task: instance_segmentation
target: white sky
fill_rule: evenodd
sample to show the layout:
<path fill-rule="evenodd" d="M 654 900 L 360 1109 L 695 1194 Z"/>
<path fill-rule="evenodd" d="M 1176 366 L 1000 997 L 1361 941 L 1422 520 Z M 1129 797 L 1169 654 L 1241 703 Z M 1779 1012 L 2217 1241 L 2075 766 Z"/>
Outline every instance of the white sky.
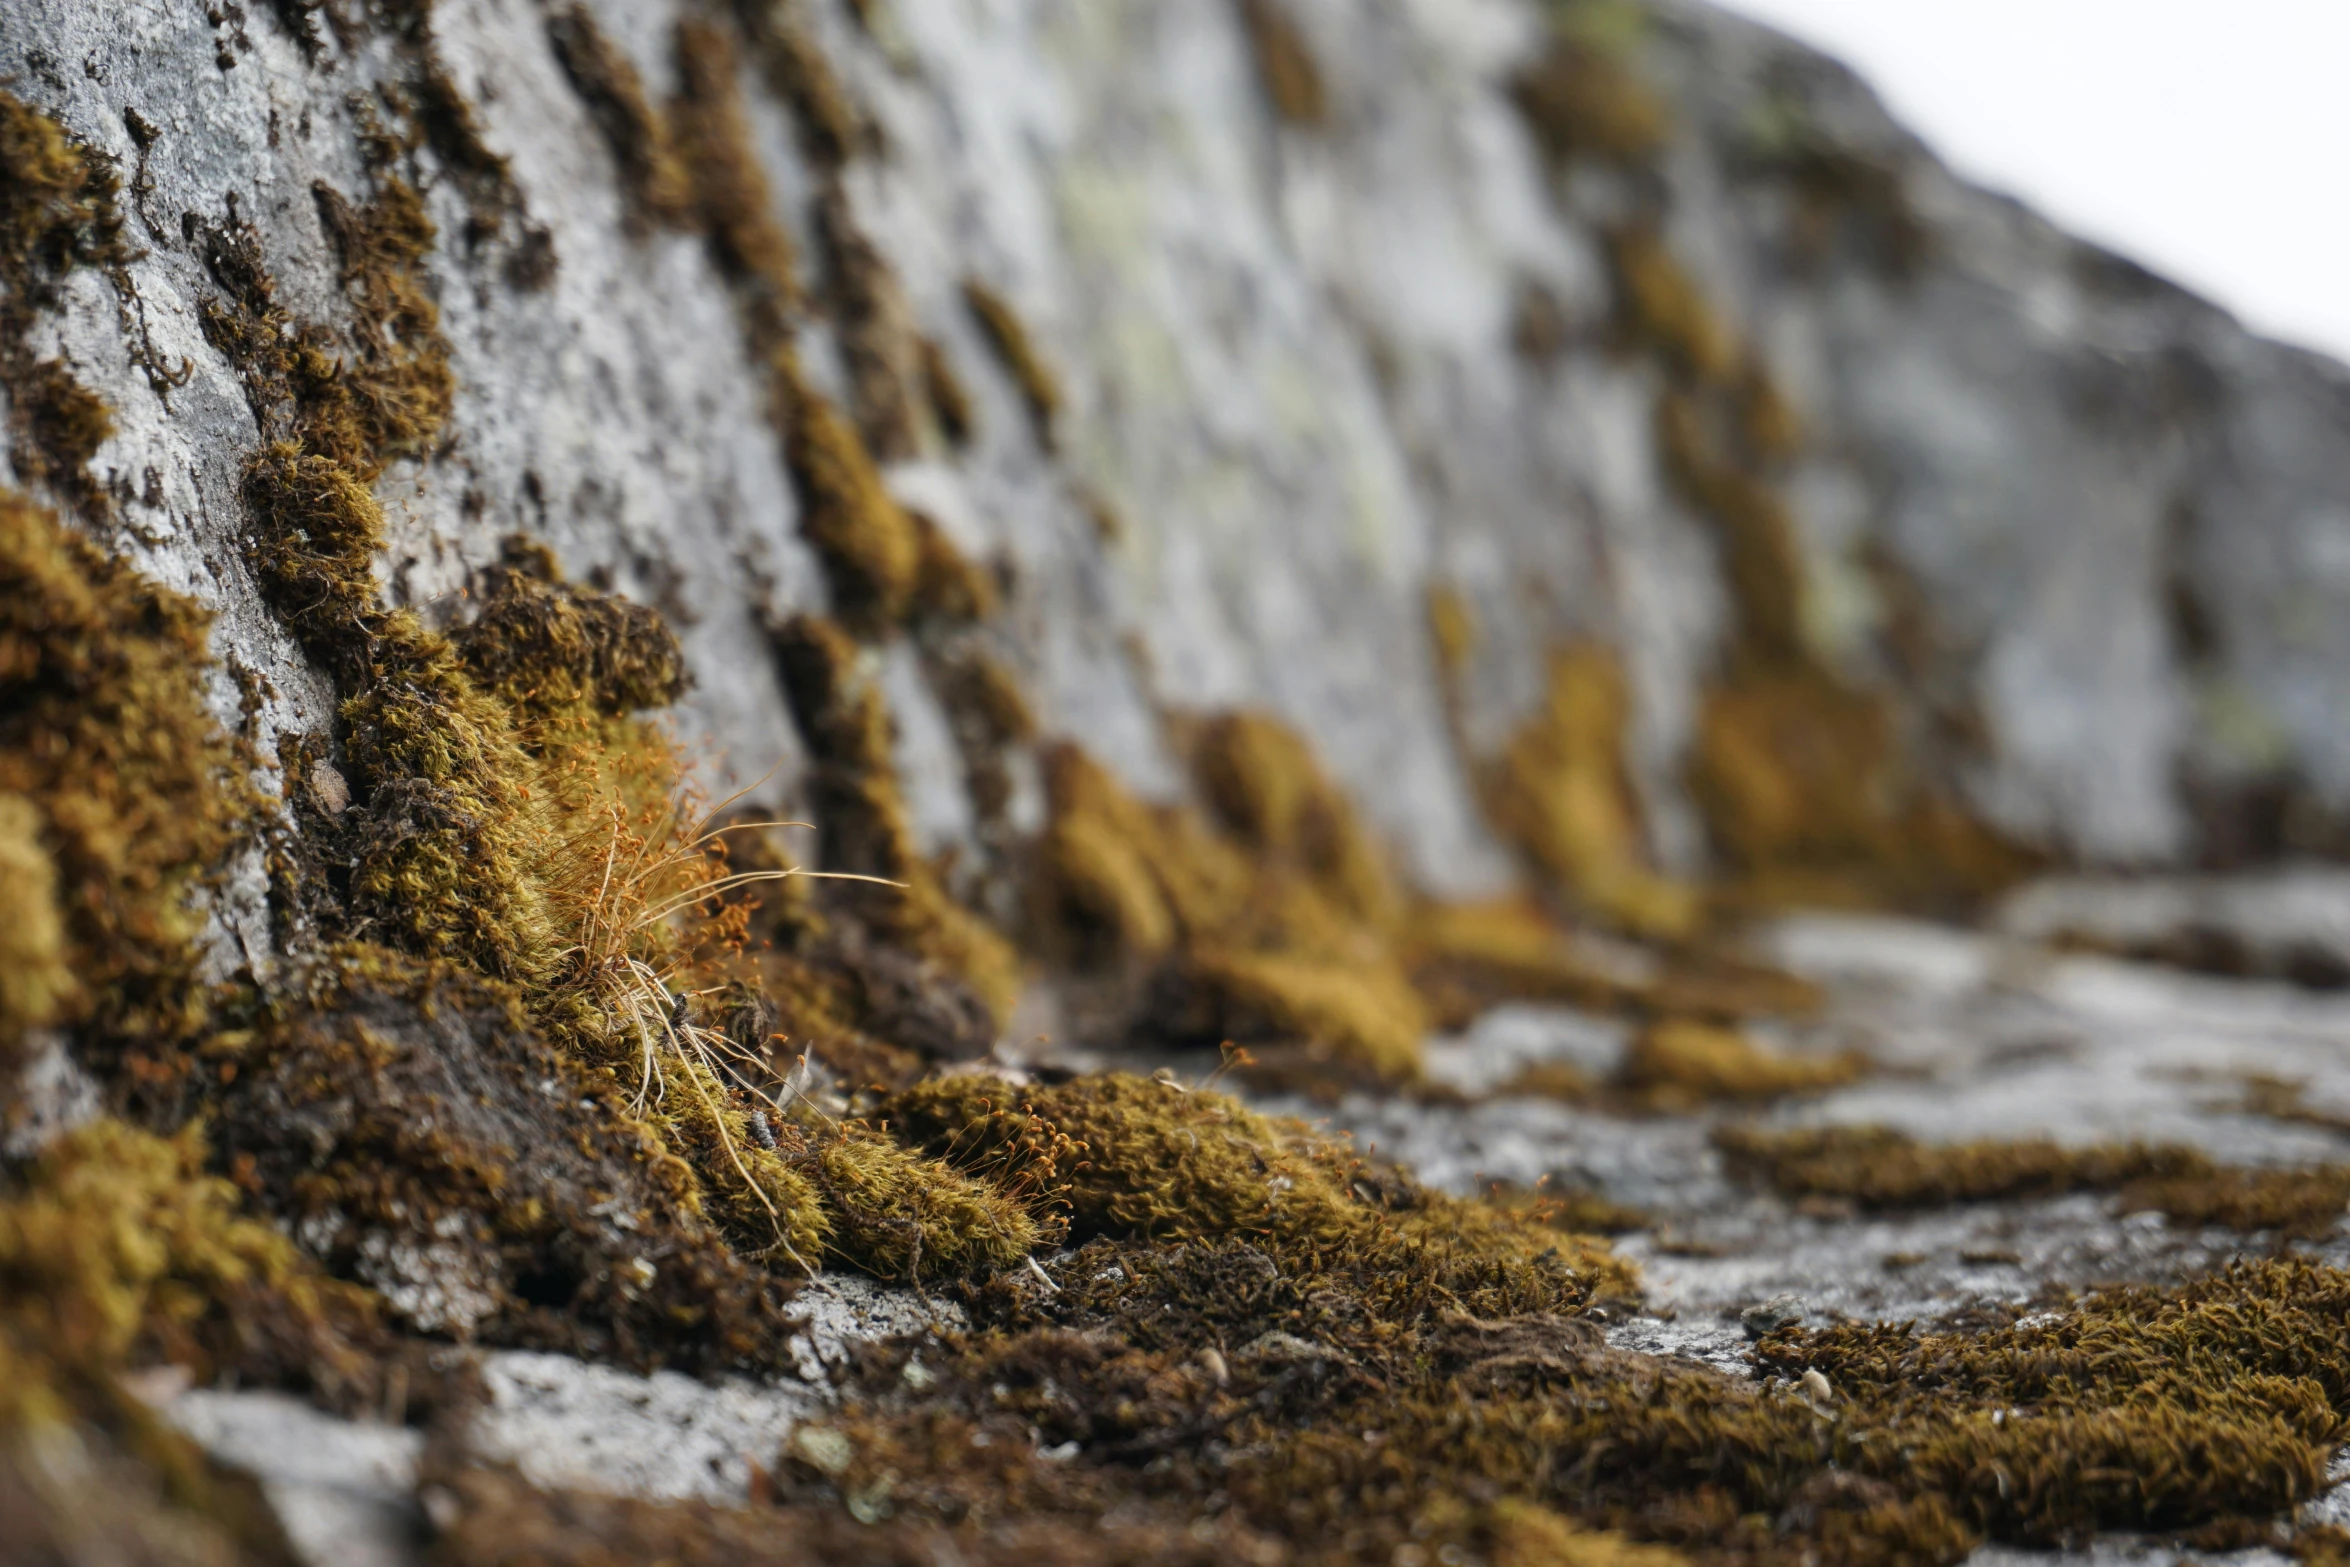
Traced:
<path fill-rule="evenodd" d="M 2258 330 L 2350 358 L 2350 4 L 2350 0 L 1722 0 L 1726 4 L 1843 59 L 1875 87 L 1895 113 L 1966 177 L 2023 198 L 2061 224 L 2217 301 Z"/>

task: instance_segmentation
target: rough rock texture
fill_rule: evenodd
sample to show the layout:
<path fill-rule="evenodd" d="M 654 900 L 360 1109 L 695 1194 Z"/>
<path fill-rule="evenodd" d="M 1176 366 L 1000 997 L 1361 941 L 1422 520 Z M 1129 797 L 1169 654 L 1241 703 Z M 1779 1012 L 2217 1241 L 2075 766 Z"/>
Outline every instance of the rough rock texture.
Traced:
<path fill-rule="evenodd" d="M 194 1045 L 217 1163 L 410 1335 L 472 1336 L 470 1425 L 424 1437 L 352 1407 L 407 1399 L 407 1360 L 341 1385 L 337 1417 L 273 1393 L 150 1387 L 172 1426 L 259 1488 L 288 1543 L 311 1561 L 406 1560 L 505 1483 L 723 1510 L 854 1456 L 787 1446 L 839 1371 L 939 1382 L 870 1342 L 953 1325 L 940 1301 L 833 1273 L 804 1289 L 787 1333 L 762 1290 L 783 1277 L 709 1225 L 669 1148 L 565 1084 L 584 1009 L 494 1012 L 440 972 L 304 1015 L 299 888 L 352 798 L 317 621 L 255 562 L 335 546 L 248 510 L 249 468 L 280 420 L 251 361 L 310 322 L 355 357 L 417 355 L 428 295 L 449 371 L 409 382 L 430 440 L 337 456 L 385 508 L 377 587 L 433 628 L 467 623 L 500 581 L 551 617 L 558 575 L 654 606 L 679 636 L 692 684 L 675 711 L 716 792 L 819 817 L 821 851 L 914 887 L 829 930 L 780 894 L 756 916 L 789 950 L 718 1009 L 632 980 L 629 1014 L 709 1051 L 707 1134 L 666 1133 L 708 1172 L 806 1139 L 731 1095 L 764 1072 L 787 1100 L 982 1054 L 1022 963 L 952 899 L 1016 927 L 1035 862 L 1080 881 L 1132 959 L 1243 930 L 1261 894 L 1305 954 L 1177 952 L 1167 1039 L 1352 1030 L 1404 1064 L 1441 988 L 1409 968 L 1422 914 L 1487 915 L 1538 949 L 1463 946 L 1539 995 L 1443 1021 L 1416 1097 L 1289 1102 L 1455 1194 L 1547 1184 L 1588 1205 L 1642 1270 L 1643 1306 L 1584 1292 L 1615 1348 L 1749 1373 L 1748 1341 L 1774 1323 L 1974 1319 L 2111 1281 L 2173 1282 L 2287 1244 L 2338 1266 L 2350 1105 L 2347 895 L 2331 871 L 2234 868 L 2349 846 L 2350 386 L 2337 366 L 2248 336 L 2216 310 L 1950 176 L 1833 63 L 1685 0 L 773 0 L 451 0 L 199 7 L 17 0 L 0 13 L 0 86 L 118 165 L 128 247 L 0 310 L 0 459 L 104 547 L 214 609 L 215 700 L 295 828 L 248 853 L 213 900 L 213 973 L 255 980 Z M 1917 1142 L 2012 1141 L 2307 1176 L 2288 1224 L 2219 1229 L 2134 1175 L 1903 1208 L 1773 1187 L 1738 1167 L 1737 1139 L 1869 1128 Z M 822 1172 L 848 1260 L 919 1283 L 923 1217 L 888 1206 L 911 1152 L 831 1143 L 890 1163 Z M 1706 881 L 1722 915 L 1801 902 L 1809 870 L 1877 902 L 1977 903 L 2040 861 L 2070 873 L 2016 891 L 1981 928 L 1874 916 L 1789 916 L 1680 946 Z M 7 1175 L 107 1098 L 44 1013 L 29 1026 Z M 354 215 L 396 164 L 417 175 L 434 234 L 403 316 L 352 253 Z M 1666 1098 L 1656 1051 L 1740 1048 L 1739 1019 L 1795 1092 L 1736 1110 Z M 1110 1004 L 1033 985 L 997 1034 L 1046 1081 L 1103 1059 L 1043 1037 Z M 1462 901 L 1527 890 L 1610 934 L 1401 899 L 1350 834 L 1359 813 L 1417 893 Z M 1202 732 L 1224 737 L 1232 841 L 1133 805 L 1189 795 Z M 81 477 L 50 450 L 62 372 L 113 410 Z M 718 1306 L 762 1328 L 692 1363 L 729 1381 L 639 1372 Z M 1048 1276 L 1028 1232 L 973 1285 L 1076 1297 L 1115 1274 Z M 779 1000 L 849 1042 L 829 1064 L 769 1059 Z M 1162 1377 L 1204 1394 L 1231 1370 L 1217 1350 Z M 901 517 L 832 439 L 854 425 Z M 1 871 L 51 896 L 34 840 Z M 1386 1212 L 1382 1176 L 1332 1197 Z M 519 660 L 497 701 L 537 711 Z"/>
<path fill-rule="evenodd" d="M 1666 863 L 1696 866 L 1706 843 L 1682 781 L 1702 693 L 1726 644 L 1728 607 L 1716 545 L 1664 477 L 1652 417 L 1657 371 L 1610 341 L 1610 225 L 1644 210 L 1732 337 L 1755 344 L 1807 437 L 1784 482 L 1802 548 L 1804 635 L 1833 666 L 1903 693 L 1926 766 L 2013 838 L 2092 861 L 2159 862 L 2269 850 L 2350 802 L 2350 756 L 2338 734 L 2350 401 L 2333 365 L 2247 336 L 2219 312 L 1949 176 L 1836 65 L 1703 7 L 1664 5 L 1627 47 L 1671 107 L 1669 142 L 1641 176 L 1588 166 L 1554 179 L 1506 88 L 1544 45 L 1545 11 L 1530 2 L 1295 6 L 1327 93 L 1320 124 L 1285 124 L 1265 98 L 1241 25 L 1224 5 L 896 2 L 861 29 L 836 5 L 809 10 L 878 151 L 849 165 L 845 199 L 977 410 L 971 446 L 918 450 L 889 477 L 960 544 L 1011 567 L 1010 635 L 1045 733 L 1076 735 L 1146 794 L 1177 789 L 1155 710 L 1266 706 L 1299 726 L 1431 889 L 1489 891 L 1510 875 L 1466 778 L 1539 700 L 1548 652 L 1586 638 L 1618 648 L 1633 692 L 1629 762 Z M 518 526 L 671 615 L 698 679 L 687 708 L 731 775 L 789 797 L 802 756 L 759 626 L 822 595 L 727 291 L 694 238 L 631 225 L 607 146 L 523 0 L 443 0 L 426 21 L 429 46 L 511 174 L 512 205 L 484 229 L 459 171 L 428 193 L 442 235 L 430 269 L 453 351 L 457 405 L 439 449 L 387 476 L 390 592 L 443 613 Z M 235 206 L 298 312 L 333 315 L 332 263 L 311 186 L 360 187 L 354 110 L 390 45 L 306 54 L 267 7 L 214 27 L 200 12 L 33 2 L 0 20 L 0 76 L 122 165 L 130 187 L 133 305 L 84 272 L 38 337 L 118 411 L 92 469 L 121 500 L 112 541 L 161 578 L 222 607 L 221 653 L 265 680 L 259 735 L 320 728 L 325 691 L 262 606 L 234 545 L 253 416 L 195 315 L 211 285 L 194 236 Z M 947 728 L 914 660 L 887 659 L 919 829 L 937 847 L 972 830 Z M 973 277 L 1013 306 L 1060 391 L 1049 450 L 962 292 Z M 751 122 L 784 226 L 814 254 L 816 184 L 783 110 L 746 69 Z M 1862 174 L 1904 247 L 1814 240 L 1813 164 Z M 670 4 L 598 11 L 658 101 L 675 81 Z M 1450 717 L 1426 623 L 1432 585 L 1457 591 L 1479 630 Z M 802 351 L 818 384 L 844 383 L 840 345 L 812 330 Z M 1521 308 L 1538 286 L 1550 333 L 1530 359 Z M 520 258 L 552 256 L 544 287 L 516 287 Z"/>

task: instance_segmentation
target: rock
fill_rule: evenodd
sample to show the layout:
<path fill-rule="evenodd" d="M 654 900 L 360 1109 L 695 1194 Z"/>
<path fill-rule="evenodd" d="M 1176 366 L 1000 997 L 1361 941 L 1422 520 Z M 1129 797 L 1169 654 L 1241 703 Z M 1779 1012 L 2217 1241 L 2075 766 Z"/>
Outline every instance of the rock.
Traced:
<path fill-rule="evenodd" d="M 217 1460 L 255 1476 L 295 1551 L 315 1567 L 404 1567 L 422 1560 L 428 1523 L 415 1494 L 424 1437 L 411 1428 L 338 1419 L 278 1393 L 192 1389 L 165 1405 L 165 1418 Z"/>
<path fill-rule="evenodd" d="M 1782 1293 L 1740 1311 L 1738 1321 L 1747 1338 L 1758 1339 L 1785 1327 L 1800 1325 L 1806 1317 L 1807 1307 L 1802 1297 L 1791 1293 Z"/>

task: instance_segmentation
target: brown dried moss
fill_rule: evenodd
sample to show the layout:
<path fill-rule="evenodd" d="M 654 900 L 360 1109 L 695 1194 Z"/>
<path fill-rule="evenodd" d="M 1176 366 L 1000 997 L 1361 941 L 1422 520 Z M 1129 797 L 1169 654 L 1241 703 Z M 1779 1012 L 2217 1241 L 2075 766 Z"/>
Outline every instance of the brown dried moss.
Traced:
<path fill-rule="evenodd" d="M 1325 81 L 1308 40 L 1281 0 L 1236 0 L 1236 8 L 1266 99 L 1283 123 L 1307 129 L 1322 128 L 1331 116 Z"/>
<path fill-rule="evenodd" d="M 207 1008 L 193 944 L 203 917 L 194 900 L 252 823 L 255 798 L 238 759 L 210 716 L 205 697 L 208 616 L 195 603 L 156 585 L 70 531 L 47 509 L 0 489 L 0 798 L 9 801 L 14 884 L 26 901 L 11 901 L 8 921 L 27 961 L 11 980 L 12 1004 L 0 1019 L 0 1059 L 12 1055 L 28 1027 L 60 1022 L 76 1027 L 98 1059 L 161 1086 L 182 1071 L 179 1049 L 203 1024 Z M 47 940 L 39 893 L 47 884 Z"/>
<path fill-rule="evenodd" d="M 1620 50 L 1566 33 L 1556 38 L 1546 52 L 1511 81 L 1512 97 L 1543 151 L 1561 165 L 1585 158 L 1611 163 L 1638 164 L 1661 150 L 1670 132 L 1670 118 L 1662 101 L 1636 74 Z"/>
<path fill-rule="evenodd" d="M 715 260 L 736 291 L 754 347 L 764 356 L 788 340 L 789 323 L 805 306 L 795 245 L 778 220 L 772 192 L 756 151 L 737 71 L 735 42 L 729 32 L 710 22 L 688 17 L 677 25 L 679 93 L 668 114 L 678 150 L 691 179 L 696 207 Z"/>
<path fill-rule="evenodd" d="M 1735 1167 L 1791 1196 L 1824 1196 L 1848 1200 L 1868 1209 L 1898 1209 L 2050 1197 L 2076 1192 L 2115 1192 L 2126 1209 L 2160 1211 L 2177 1222 L 2292 1236 L 2329 1234 L 2339 1225 L 2350 1197 L 2350 1167 L 2325 1166 L 2309 1169 L 2242 1169 L 2220 1165 L 2196 1149 L 2171 1145 L 2123 1144 L 2063 1145 L 2047 1139 L 1929 1144 L 1892 1130 L 1874 1127 L 1830 1127 L 1779 1132 L 1725 1127 L 1715 1138 Z"/>
<path fill-rule="evenodd" d="M 1012 946 L 981 918 L 957 904 L 914 844 L 897 783 L 888 714 L 880 694 L 862 667 L 856 645 L 836 624 L 802 615 L 776 629 L 773 639 L 783 682 L 812 759 L 808 796 L 821 831 L 819 860 L 827 870 L 880 878 L 900 884 L 896 889 L 841 887 L 834 902 L 877 933 L 900 943 L 978 996 L 999 1022 L 1010 1010 L 1020 987 L 1020 963 Z"/>
<path fill-rule="evenodd" d="M 801 507 L 800 530 L 819 554 L 840 615 L 863 631 L 876 632 L 903 619 L 914 600 L 923 564 L 923 541 L 913 521 L 889 494 L 869 452 L 853 426 L 829 400 L 806 385 L 792 360 L 778 359 L 777 374 L 790 410 L 785 430 L 786 454 Z"/>
<path fill-rule="evenodd" d="M 572 4 L 553 10 L 546 19 L 549 39 L 558 60 L 613 155 L 632 221 L 644 228 L 682 226 L 694 212 L 695 190 L 673 146 L 669 126 L 647 97 L 640 74 L 625 52 L 605 35 L 584 5 Z"/>
<path fill-rule="evenodd" d="M 1029 414 L 1038 444 L 1049 452 L 1056 444 L 1054 425 L 1063 400 L 1059 378 L 1043 359 L 1023 321 L 1006 298 L 977 278 L 966 278 L 962 286 L 963 300 L 982 329 L 982 335 L 1014 383 Z"/>
<path fill-rule="evenodd" d="M 1621 670 L 1612 653 L 1586 645 L 1553 652 L 1544 706 L 1520 728 L 1486 782 L 1489 815 L 1501 832 L 1551 878 L 1599 917 L 1642 935 L 1676 939 L 1692 933 L 1703 911 L 1697 892 L 1649 868 L 1636 796 L 1625 773 L 1622 754 L 1629 711 Z"/>
<path fill-rule="evenodd" d="M 43 485 L 78 508 L 97 509 L 104 498 L 85 466 L 111 431 L 111 415 L 104 401 L 78 384 L 64 364 L 37 356 L 26 342 L 37 312 L 55 303 L 59 279 L 78 266 L 103 266 L 123 290 L 121 267 L 129 258 L 118 201 L 119 180 L 111 159 L 74 141 L 55 120 L 0 88 L 0 380 L 7 388 L 11 427 L 10 458 L 20 481 Z"/>
<path fill-rule="evenodd" d="M 1686 1020 L 1670 1020 L 1651 1025 L 1636 1037 L 1621 1069 L 1620 1084 L 1652 1108 L 1683 1111 L 1707 1102 L 1772 1099 L 1841 1087 L 1864 1075 L 1866 1062 L 1853 1054 L 1824 1057 L 1790 1055 L 1765 1048 L 1738 1030 Z"/>
<path fill-rule="evenodd" d="M 814 37 L 801 0 L 735 0 L 735 12 L 769 88 L 793 110 L 804 154 L 821 170 L 836 173 L 844 167 L 865 138 L 858 115 Z"/>

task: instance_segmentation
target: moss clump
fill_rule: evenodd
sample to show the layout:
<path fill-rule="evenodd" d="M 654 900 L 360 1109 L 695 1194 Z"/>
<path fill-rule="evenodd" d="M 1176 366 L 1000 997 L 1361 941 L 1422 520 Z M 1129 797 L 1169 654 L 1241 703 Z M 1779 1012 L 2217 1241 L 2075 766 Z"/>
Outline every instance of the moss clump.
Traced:
<path fill-rule="evenodd" d="M 1695 891 L 1656 873 L 1647 864 L 1637 803 L 1622 762 L 1628 702 L 1619 665 L 1610 653 L 1584 646 L 1553 653 L 1544 706 L 1521 727 L 1487 782 L 1490 817 L 1531 860 L 1599 916 L 1639 934 L 1677 939 L 1693 932 L 1703 908 Z"/>
<path fill-rule="evenodd" d="M 64 364 L 37 356 L 26 341 L 37 312 L 55 302 L 58 279 L 77 266 L 102 266 L 118 279 L 130 252 L 122 237 L 118 176 L 110 159 L 77 143 L 53 119 L 0 88 L 0 382 L 7 387 L 11 427 L 10 458 L 20 480 L 47 485 L 60 497 L 88 510 L 104 505 L 99 489 L 86 473 L 86 464 L 111 432 L 111 415 L 104 401 L 78 384 Z"/>
<path fill-rule="evenodd" d="M 550 12 L 547 22 L 548 35 L 558 60 L 615 159 L 632 221 L 642 227 L 681 227 L 693 214 L 696 192 L 673 146 L 669 126 L 647 97 L 640 74 L 625 52 L 607 37 L 584 6 L 573 3 Z"/>
<path fill-rule="evenodd" d="M 776 217 L 773 195 L 755 150 L 738 77 L 734 41 L 726 31 L 709 22 L 689 17 L 677 26 L 679 93 L 668 114 L 678 149 L 691 180 L 696 208 L 716 262 L 738 293 L 754 347 L 764 356 L 788 340 L 789 321 L 804 305 L 796 248 Z"/>
<path fill-rule="evenodd" d="M 1307 129 L 1323 127 L 1330 118 L 1328 94 L 1319 65 L 1301 29 L 1280 0 L 1237 0 L 1237 10 L 1266 98 L 1281 122 Z"/>
<path fill-rule="evenodd" d="M 965 303 L 980 327 L 985 340 L 1013 380 L 1027 410 L 1039 445 L 1049 451 L 1055 446 L 1055 422 L 1063 401 L 1060 381 L 1042 357 L 1020 316 L 1001 294 L 977 278 L 966 278 L 961 289 Z"/>
<path fill-rule="evenodd" d="M 1665 144 L 1672 126 L 1664 104 L 1633 70 L 1620 49 L 1563 31 L 1540 58 L 1518 74 L 1511 84 L 1512 97 L 1545 154 L 1562 165 L 1586 158 L 1609 163 L 1636 164 L 1653 156 Z"/>
<path fill-rule="evenodd" d="M 944 346 L 934 338 L 924 336 L 919 343 L 923 390 L 938 428 L 950 446 L 959 450 L 968 446 L 977 431 L 976 410 L 969 393 Z"/>
<path fill-rule="evenodd" d="M 934 964 L 981 999 L 999 1022 L 1009 1013 L 1021 983 L 1017 953 L 991 926 L 955 902 L 915 845 L 897 784 L 888 715 L 880 694 L 862 669 L 856 645 L 834 623 L 803 615 L 777 629 L 774 642 L 783 683 L 813 760 L 808 790 L 821 831 L 821 862 L 830 870 L 898 882 L 898 889 L 842 887 L 834 901 L 843 911 Z"/>
<path fill-rule="evenodd" d="M 0 1021 L 0 1057 L 11 1055 L 28 1027 L 61 1022 L 78 1028 L 96 1060 L 163 1088 L 184 1069 L 180 1048 L 201 1026 L 207 1010 L 193 943 L 203 919 L 193 900 L 252 823 L 255 795 L 205 704 L 208 616 L 193 602 L 161 588 L 67 529 L 50 511 L 13 492 L 0 490 L 0 799 L 7 802 L 13 898 L 8 922 L 24 959 L 9 983 L 12 1003 Z"/>
<path fill-rule="evenodd" d="M 836 180 L 828 184 L 816 203 L 817 229 L 824 259 L 824 289 L 848 371 L 852 404 L 865 446 L 878 459 L 894 462 L 915 456 L 919 449 L 918 390 L 923 373 L 922 346 L 914 327 L 912 311 L 890 263 L 858 223 L 845 188 Z"/>
<path fill-rule="evenodd" d="M 821 170 L 835 174 L 844 167 L 864 139 L 858 114 L 812 34 L 801 0 L 736 0 L 734 11 L 747 36 L 753 55 L 770 87 L 793 111 L 803 153 Z"/>
<path fill-rule="evenodd" d="M 1714 312 L 1700 289 L 1653 229 L 1635 226 L 1610 236 L 1609 255 L 1617 287 L 1619 314 L 1635 341 L 1663 353 L 1677 370 L 1703 384 L 1722 384 L 1737 374 L 1743 356 L 1740 344 Z"/>
<path fill-rule="evenodd" d="M 1201 750 L 1215 792 L 1245 831 L 1221 834 L 1196 812 L 1136 801 L 1096 762 L 1071 746 L 1054 747 L 1045 757 L 1051 823 L 1039 848 L 1033 894 L 1036 934 L 1048 955 L 1082 972 L 1121 977 L 1132 987 L 1128 1027 L 1139 1035 L 1203 1046 L 1228 1040 L 1259 1047 L 1263 1066 L 1414 1076 L 1427 1016 L 1406 976 L 1388 924 L 1393 896 L 1343 802 L 1300 743 L 1259 715 L 1212 722 Z"/>
<path fill-rule="evenodd" d="M 889 494 L 869 453 L 854 427 L 829 400 L 805 385 L 794 366 L 782 360 L 778 373 L 791 411 L 785 431 L 786 454 L 801 507 L 801 531 L 820 555 L 841 616 L 863 630 L 877 631 L 902 619 L 915 598 L 923 567 L 923 540 L 913 521 Z"/>
<path fill-rule="evenodd" d="M 2047 1139 L 1986 1140 L 1949 1144 L 1924 1143 L 1897 1131 L 1875 1127 L 1830 1127 L 1779 1132 L 1725 1127 L 1716 1140 L 1736 1167 L 1789 1195 L 1843 1198 L 1870 1209 L 1898 1209 L 2048 1197 L 2083 1191 L 2116 1192 L 2125 1208 L 2159 1210 L 2178 1222 L 2293 1235 L 2326 1235 L 2339 1224 L 2350 1197 L 2350 1167 L 2251 1170 L 2221 1166 L 2196 1149 L 2172 1145 L 2122 1144 L 2063 1145 Z"/>
<path fill-rule="evenodd" d="M 1767 1050 L 1738 1030 L 1685 1020 L 1671 1020 L 1652 1025 L 1636 1037 L 1620 1072 L 1622 1086 L 1655 1108 L 1686 1109 L 1707 1101 L 1772 1099 L 1847 1085 L 1865 1073 L 1865 1062 L 1856 1056 L 1800 1057 Z"/>
<path fill-rule="evenodd" d="M 1038 1213 L 1050 1181 L 1038 1180 L 1033 1201 L 1024 1201 L 940 1161 L 909 1151 L 872 1129 L 851 1124 L 817 1142 L 810 1171 L 832 1220 L 831 1250 L 875 1277 L 913 1283 L 984 1278 L 1018 1263 L 1053 1236 L 1057 1228 L 1050 1214 Z"/>
<path fill-rule="evenodd" d="M 1119 1074 L 1104 1074 L 1053 1087 L 1023 1087 L 975 1075 L 936 1080 L 895 1095 L 884 1108 L 902 1136 L 955 1165 L 987 1171 L 1022 1166 L 1046 1137 L 1068 1139 L 1072 1152 L 1056 1162 L 1073 1242 L 1101 1239 L 1257 1244 L 1284 1272 L 1322 1254 L 1396 1252 L 1452 1281 L 1466 1309 L 1507 1309 L 1500 1297 L 1480 1298 L 1475 1292 L 1531 1289 L 1541 1300 L 1629 1290 L 1630 1274 L 1598 1242 L 1573 1240 L 1481 1205 L 1429 1192 L 1297 1123 L 1265 1117 L 1218 1093 Z"/>

